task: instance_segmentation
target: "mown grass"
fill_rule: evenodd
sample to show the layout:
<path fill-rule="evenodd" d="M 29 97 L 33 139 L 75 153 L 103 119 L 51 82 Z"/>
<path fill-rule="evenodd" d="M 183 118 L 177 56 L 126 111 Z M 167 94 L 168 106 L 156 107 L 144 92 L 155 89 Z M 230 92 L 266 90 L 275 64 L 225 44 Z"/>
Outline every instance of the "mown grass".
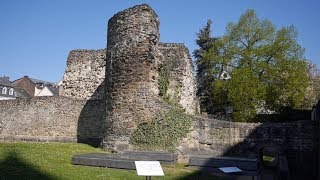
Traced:
<path fill-rule="evenodd" d="M 89 179 L 132 180 L 139 179 L 144 180 L 146 177 L 138 177 L 135 170 L 123 170 L 107 168 L 72 165 L 71 160 L 72 156 L 77 154 L 94 152 L 103 153 L 108 153 L 100 149 L 83 144 L 73 143 L 53 143 L 23 142 L 16 142 L 12 143 L 0 143 L 0 179 Z M 178 165 L 166 166 L 163 167 L 165 175 L 164 177 L 154 177 L 151 179 L 218 179 L 207 174 L 199 174 L 193 170 L 186 167 L 182 164 L 176 164 Z"/>
<path fill-rule="evenodd" d="M 275 157 L 269 156 L 264 155 L 263 158 L 264 163 L 265 162 L 272 163 L 275 159 Z"/>

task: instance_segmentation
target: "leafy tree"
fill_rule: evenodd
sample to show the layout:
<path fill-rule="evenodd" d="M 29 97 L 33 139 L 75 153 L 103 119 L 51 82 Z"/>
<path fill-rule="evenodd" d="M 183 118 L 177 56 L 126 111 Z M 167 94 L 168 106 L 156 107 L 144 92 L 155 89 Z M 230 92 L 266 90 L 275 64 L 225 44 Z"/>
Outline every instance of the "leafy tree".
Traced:
<path fill-rule="evenodd" d="M 251 68 L 247 67 L 243 68 L 239 68 L 234 70 L 232 74 L 233 78 L 230 79 L 230 84 L 229 89 L 230 87 L 229 95 L 234 112 L 233 115 L 234 120 L 239 121 L 249 121 L 255 117 L 257 109 L 260 108 L 263 103 L 263 99 L 265 98 L 265 89 L 263 85 L 259 80 L 258 76 L 255 76 Z"/>
<path fill-rule="evenodd" d="M 302 108 L 307 109 L 312 109 L 312 108 L 317 102 L 320 98 L 320 70 L 316 65 L 309 61 L 308 60 L 307 65 L 308 73 L 309 83 L 307 88 L 306 91 L 303 103 Z"/>
<path fill-rule="evenodd" d="M 276 111 L 280 111 L 283 106 L 294 108 L 301 108 L 308 82 L 307 69 L 307 64 L 304 58 L 304 49 L 296 42 L 297 32 L 293 26 L 288 27 L 284 27 L 278 30 L 268 19 L 259 19 L 253 10 L 247 10 L 240 18 L 237 23 L 229 23 L 226 29 L 226 34 L 221 38 L 217 39 L 204 56 L 206 60 L 210 62 L 206 64 L 204 69 L 212 69 L 212 76 L 217 78 L 211 85 L 212 94 L 220 97 L 213 97 L 214 103 L 223 106 L 223 102 L 231 101 L 233 110 L 234 120 L 248 121 L 256 114 L 258 110 L 265 109 Z M 223 83 L 216 77 L 220 77 L 222 72 L 226 70 L 233 73 L 229 83 Z"/>

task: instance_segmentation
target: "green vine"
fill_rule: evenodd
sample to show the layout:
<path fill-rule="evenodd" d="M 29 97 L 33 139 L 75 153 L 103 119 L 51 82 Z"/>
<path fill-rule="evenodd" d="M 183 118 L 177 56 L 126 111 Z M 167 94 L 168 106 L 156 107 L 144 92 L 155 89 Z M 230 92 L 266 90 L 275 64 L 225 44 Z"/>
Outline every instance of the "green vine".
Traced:
<path fill-rule="evenodd" d="M 132 144 L 145 150 L 164 150 L 173 151 L 178 142 L 184 137 L 185 137 L 189 130 L 192 121 L 192 117 L 184 113 L 183 109 L 176 107 L 167 112 L 156 117 L 155 121 L 148 123 L 143 123 L 139 124 L 137 128 L 131 136 L 130 140 Z"/>
<path fill-rule="evenodd" d="M 171 61 L 166 63 L 158 65 L 158 81 L 159 95 L 166 105 L 167 103 L 171 108 L 167 112 L 160 114 L 156 117 L 154 121 L 139 124 L 137 128 L 133 133 L 130 138 L 130 143 L 142 150 L 163 150 L 174 151 L 176 146 L 181 139 L 186 136 L 191 126 L 192 118 L 190 115 L 185 114 L 185 110 L 184 110 L 179 103 L 179 93 L 181 89 L 181 84 L 177 85 L 174 90 L 174 94 L 168 94 L 170 72 L 178 65 L 178 61 Z"/>
<path fill-rule="evenodd" d="M 159 95 L 160 97 L 166 100 L 170 99 L 167 93 L 169 85 L 169 75 L 168 70 L 165 65 L 160 64 L 158 68 L 158 81 Z"/>

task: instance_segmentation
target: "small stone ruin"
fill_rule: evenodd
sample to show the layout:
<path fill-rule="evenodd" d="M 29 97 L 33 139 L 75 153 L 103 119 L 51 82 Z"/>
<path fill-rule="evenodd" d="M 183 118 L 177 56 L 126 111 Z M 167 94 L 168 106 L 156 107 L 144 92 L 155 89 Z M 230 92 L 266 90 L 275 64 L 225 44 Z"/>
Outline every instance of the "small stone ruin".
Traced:
<path fill-rule="evenodd" d="M 75 99 L 96 100 L 102 100 L 106 102 L 106 119 L 107 123 L 106 132 L 107 135 L 103 142 L 105 147 L 109 147 L 126 146 L 129 142 L 129 137 L 139 123 L 152 121 L 157 113 L 161 112 L 166 109 L 167 105 L 161 99 L 159 92 L 159 66 L 167 66 L 168 71 L 168 86 L 167 95 L 177 100 L 187 113 L 194 114 L 199 111 L 199 104 L 196 95 L 196 84 L 194 76 L 194 66 L 188 50 L 183 44 L 175 43 L 160 43 L 159 22 L 157 14 L 147 5 L 143 4 L 127 9 L 116 14 L 108 21 L 107 48 L 98 50 L 75 50 L 71 51 L 68 57 L 66 69 L 63 80 L 63 96 L 70 97 Z"/>

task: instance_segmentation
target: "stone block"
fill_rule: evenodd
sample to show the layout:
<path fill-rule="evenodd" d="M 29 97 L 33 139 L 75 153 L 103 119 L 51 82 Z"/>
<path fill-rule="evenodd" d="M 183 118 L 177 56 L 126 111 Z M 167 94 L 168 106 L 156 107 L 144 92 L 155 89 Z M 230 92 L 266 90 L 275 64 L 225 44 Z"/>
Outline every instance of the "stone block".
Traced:
<path fill-rule="evenodd" d="M 72 164 L 79 165 L 93 166 L 100 167 L 105 167 L 121 169 L 135 169 L 135 164 L 134 162 L 135 160 L 128 158 L 124 156 L 114 156 L 106 154 L 98 153 L 92 153 L 88 154 L 77 155 L 73 157 L 72 158 Z"/>
<path fill-rule="evenodd" d="M 113 154 L 93 153 L 76 155 L 72 157 L 71 163 L 75 165 L 95 166 L 100 167 L 105 167 L 121 169 L 135 169 L 135 161 L 160 161 L 161 164 L 172 164 L 176 162 L 176 156 L 171 153 L 161 152 L 142 152 L 128 151 L 130 152 L 125 152 L 121 154 Z"/>
<path fill-rule="evenodd" d="M 177 158 L 177 156 L 172 153 L 166 152 L 161 152 L 143 151 L 127 151 L 123 153 L 125 155 L 131 157 L 135 159 L 154 161 L 169 162 L 175 162 Z"/>
<path fill-rule="evenodd" d="M 252 170 L 250 171 L 258 170 L 259 168 L 259 163 L 258 159 L 252 158 L 248 158 L 228 157 L 216 157 L 208 156 L 202 155 L 204 156 L 190 156 L 189 161 L 189 166 L 208 167 L 214 168 L 227 167 L 237 167 L 243 170 Z"/>

